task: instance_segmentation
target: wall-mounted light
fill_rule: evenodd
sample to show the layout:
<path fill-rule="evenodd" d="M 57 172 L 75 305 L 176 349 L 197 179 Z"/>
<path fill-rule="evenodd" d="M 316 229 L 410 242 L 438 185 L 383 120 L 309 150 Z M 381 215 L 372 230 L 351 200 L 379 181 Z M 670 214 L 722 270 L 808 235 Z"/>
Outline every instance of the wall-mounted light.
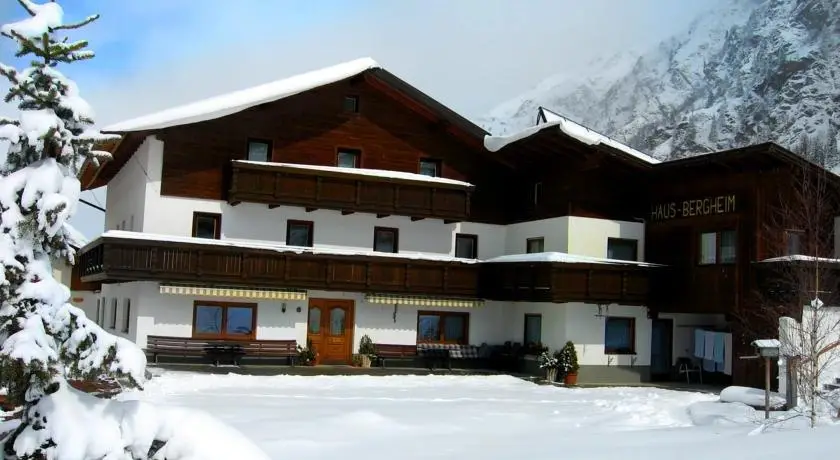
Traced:
<path fill-rule="evenodd" d="M 281 312 L 284 313 L 286 312 L 286 304 L 284 301 L 281 305 Z"/>
<path fill-rule="evenodd" d="M 300 306 L 299 306 L 296 308 L 296 312 L 300 313 L 302 310 Z"/>
<path fill-rule="evenodd" d="M 398 304 L 395 303 L 394 305 L 393 318 L 393 322 L 396 323 L 397 319 Z"/>

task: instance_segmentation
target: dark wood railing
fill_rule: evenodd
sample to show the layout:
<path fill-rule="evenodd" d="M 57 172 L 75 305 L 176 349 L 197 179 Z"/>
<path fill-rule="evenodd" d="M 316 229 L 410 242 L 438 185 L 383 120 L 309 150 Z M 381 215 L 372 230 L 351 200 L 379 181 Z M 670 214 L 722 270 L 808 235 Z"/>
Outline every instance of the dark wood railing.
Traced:
<path fill-rule="evenodd" d="M 449 221 L 462 221 L 467 219 L 470 213 L 470 198 L 472 187 L 464 185 L 421 181 L 361 174 L 350 168 L 344 171 L 299 168 L 278 164 L 260 164 L 232 161 L 230 188 L 228 192 L 228 202 L 233 205 L 243 202 L 267 204 L 271 207 L 284 205 L 305 207 L 310 210 L 319 209 L 339 210 L 346 213 L 361 212 L 374 213 L 381 216 L 390 215 L 410 216 L 417 219 L 428 218 L 437 218 Z"/>
<path fill-rule="evenodd" d="M 444 261 L 412 260 L 407 258 L 284 252 L 209 244 L 172 242 L 106 237 L 87 247 L 79 260 L 83 282 L 111 282 L 140 280 L 297 288 L 416 294 L 427 294 L 462 297 L 476 297 L 478 288 L 478 264 Z"/>
<path fill-rule="evenodd" d="M 616 303 L 626 305 L 647 305 L 650 289 L 649 282 L 650 272 L 659 268 L 653 268 L 625 265 L 573 263 L 531 262 L 527 263 L 487 263 L 482 265 L 480 294 L 484 297 L 502 300 L 548 302 L 558 302 Z"/>

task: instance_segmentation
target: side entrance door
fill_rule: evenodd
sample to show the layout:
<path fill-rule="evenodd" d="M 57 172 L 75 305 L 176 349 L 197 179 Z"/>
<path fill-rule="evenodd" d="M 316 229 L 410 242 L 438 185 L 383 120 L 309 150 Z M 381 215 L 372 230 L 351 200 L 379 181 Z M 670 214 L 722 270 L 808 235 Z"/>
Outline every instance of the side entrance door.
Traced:
<path fill-rule="evenodd" d="M 311 342 L 317 354 L 316 364 L 351 364 L 354 318 L 354 301 L 344 299 L 313 299 L 309 300 L 307 337 Z"/>
<path fill-rule="evenodd" d="M 669 319 L 654 319 L 652 322 L 651 345 L 651 359 L 650 366 L 651 379 L 661 381 L 670 379 L 672 371 L 673 327 L 673 320 Z"/>

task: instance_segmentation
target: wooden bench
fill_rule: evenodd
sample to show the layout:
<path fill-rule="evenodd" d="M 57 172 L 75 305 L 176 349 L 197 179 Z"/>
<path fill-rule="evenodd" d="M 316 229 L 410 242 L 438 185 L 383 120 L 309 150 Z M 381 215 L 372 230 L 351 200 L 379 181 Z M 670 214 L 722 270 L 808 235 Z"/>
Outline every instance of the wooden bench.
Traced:
<path fill-rule="evenodd" d="M 237 342 L 241 348 L 242 353 L 239 357 L 270 359 L 271 358 L 286 358 L 291 366 L 295 365 L 298 352 L 296 340 L 261 340 L 257 341 Z"/>
<path fill-rule="evenodd" d="M 409 359 L 417 357 L 417 349 L 416 345 L 377 344 L 374 344 L 374 349 L 377 361 L 381 367 L 386 368 L 386 359 Z"/>
<path fill-rule="evenodd" d="M 216 366 L 223 360 L 238 364 L 243 357 L 260 359 L 271 358 L 288 358 L 289 364 L 294 365 L 297 354 L 297 340 L 217 340 L 155 336 L 148 336 L 146 351 L 153 359 L 156 364 L 160 355 L 173 357 L 188 358 L 209 358 Z"/>

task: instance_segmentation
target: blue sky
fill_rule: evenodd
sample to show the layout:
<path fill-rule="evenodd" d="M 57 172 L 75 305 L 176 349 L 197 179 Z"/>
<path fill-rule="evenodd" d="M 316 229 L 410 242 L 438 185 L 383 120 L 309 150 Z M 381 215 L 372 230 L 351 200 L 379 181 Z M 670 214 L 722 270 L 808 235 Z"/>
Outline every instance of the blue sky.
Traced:
<path fill-rule="evenodd" d="M 102 19 L 72 36 L 89 40 L 97 58 L 62 69 L 79 84 L 83 95 L 96 109 L 99 124 L 104 125 L 190 101 L 270 81 L 367 55 L 445 104 L 468 117 L 476 117 L 557 73 L 574 73 L 591 61 L 633 48 L 646 48 L 685 28 L 693 17 L 723 0 L 678 1 L 666 0 L 343 0 L 60 0 L 69 22 L 99 12 Z M 101 233 L 104 221 L 101 214 L 83 206 L 73 222 L 89 238 Z M 19 19 L 23 11 L 14 0 L 0 0 L 0 24 Z M 13 58 L 8 40 L 0 40 L 0 62 L 21 66 Z M 105 204 L 105 189 L 84 197 Z M 14 108 L 0 103 L 0 115 L 14 115 Z"/>

